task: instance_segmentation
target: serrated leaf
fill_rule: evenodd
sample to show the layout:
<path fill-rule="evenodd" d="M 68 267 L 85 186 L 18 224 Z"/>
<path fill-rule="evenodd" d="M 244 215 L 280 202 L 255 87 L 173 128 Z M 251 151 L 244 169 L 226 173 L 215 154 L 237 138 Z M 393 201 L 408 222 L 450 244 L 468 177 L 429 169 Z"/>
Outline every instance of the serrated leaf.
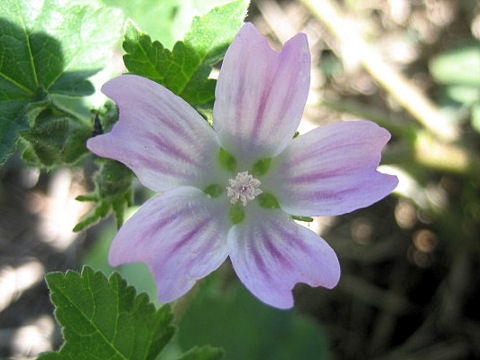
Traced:
<path fill-rule="evenodd" d="M 176 43 L 171 51 L 165 48 L 160 42 L 151 40 L 150 36 L 143 33 L 131 22 L 127 27 L 123 47 L 126 52 L 124 56 L 124 61 L 129 72 L 149 78 L 163 85 L 193 105 L 199 105 L 212 104 L 214 97 L 215 81 L 208 78 L 213 65 L 220 60 L 242 24 L 249 2 L 245 0 L 239 0 L 215 8 L 202 17 L 195 17 L 192 23 L 191 30 L 186 35 L 184 40 Z"/>
<path fill-rule="evenodd" d="M 32 165 L 39 167 L 47 167 L 57 164 L 69 164 L 75 162 L 83 155 L 88 152 L 85 146 L 86 140 L 91 136 L 91 128 L 77 119 L 54 109 L 47 107 L 44 111 L 40 105 L 40 113 L 36 115 L 32 125 L 28 130 L 24 130 L 19 132 L 24 142 L 25 149 L 23 158 Z M 38 109 L 31 109 L 32 113 Z"/>
<path fill-rule="evenodd" d="M 0 5 L 0 165 L 4 162 L 13 150 L 19 131 L 25 131 L 29 128 L 25 118 L 25 109 L 28 104 L 47 98 L 53 104 L 56 95 L 83 96 L 92 93 L 94 89 L 87 78 L 102 68 L 104 60 L 109 56 L 108 48 L 115 44 L 122 24 L 121 17 L 116 11 L 102 7 L 94 0 L 80 1 L 47 0 L 36 2 L 25 0 L 1 0 Z"/>
<path fill-rule="evenodd" d="M 108 279 L 100 272 L 96 272 L 85 266 L 81 274 L 68 270 L 66 274 L 58 273 L 51 273 L 46 276 L 52 302 L 55 306 L 55 317 L 62 327 L 65 342 L 58 352 L 43 354 L 37 359 L 42 360 L 60 359 L 65 360 L 86 360 L 99 359 L 122 360 L 153 360 L 173 336 L 174 329 L 171 323 L 172 315 L 168 306 L 164 306 L 158 310 L 150 303 L 148 297 L 144 294 L 137 295 L 134 288 L 129 286 L 116 272 Z"/>

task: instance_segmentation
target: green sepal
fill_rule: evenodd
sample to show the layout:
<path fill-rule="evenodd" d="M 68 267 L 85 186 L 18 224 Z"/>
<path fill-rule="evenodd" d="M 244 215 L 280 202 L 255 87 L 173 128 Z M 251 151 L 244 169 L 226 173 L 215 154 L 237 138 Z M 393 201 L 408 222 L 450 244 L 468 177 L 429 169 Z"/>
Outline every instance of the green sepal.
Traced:
<path fill-rule="evenodd" d="M 118 114 L 119 116 L 118 107 L 111 101 L 107 101 L 104 105 L 103 109 L 98 113 L 102 116 L 99 117 L 101 123 L 102 129 L 104 133 L 110 132 L 113 127 L 113 126 L 118 120 Z"/>
<path fill-rule="evenodd" d="M 265 175 L 268 171 L 272 160 L 272 158 L 265 158 L 259 160 L 253 164 L 251 172 L 252 175 L 258 177 L 256 176 L 261 176 Z"/>
<path fill-rule="evenodd" d="M 264 158 L 266 159 L 261 159 L 256 162 L 253 164 L 251 174 L 254 176 L 261 176 L 265 175 L 270 167 L 270 163 L 272 162 L 272 158 Z"/>
<path fill-rule="evenodd" d="M 218 159 L 220 166 L 226 170 L 234 173 L 237 167 L 237 162 L 235 158 L 235 157 L 222 148 L 220 148 L 219 152 Z"/>
<path fill-rule="evenodd" d="M 266 192 L 265 192 L 258 195 L 257 198 L 260 207 L 267 209 L 275 209 L 280 208 L 280 206 L 277 200 L 273 194 Z"/>
<path fill-rule="evenodd" d="M 301 216 L 291 215 L 291 218 L 295 220 L 306 222 L 312 222 L 314 218 L 306 216 Z"/>
<path fill-rule="evenodd" d="M 208 186 L 203 190 L 204 192 L 205 193 L 209 195 L 213 198 L 219 197 L 224 191 L 224 187 L 221 186 L 217 184 L 212 184 Z"/>
<path fill-rule="evenodd" d="M 242 222 L 244 220 L 245 216 L 245 212 L 242 206 L 238 204 L 231 206 L 229 212 L 229 217 L 232 223 L 234 224 L 238 224 Z"/>
<path fill-rule="evenodd" d="M 80 201 L 91 201 L 96 203 L 95 208 L 74 227 L 73 231 L 78 232 L 94 224 L 100 220 L 106 217 L 113 211 L 118 229 L 123 224 L 124 218 L 124 212 L 133 202 L 133 191 L 131 185 L 133 178 L 133 174 L 129 169 L 119 162 L 113 160 L 100 158 L 96 160 L 100 165 L 99 170 L 95 173 L 93 178 L 95 186 L 94 192 L 76 198 Z"/>

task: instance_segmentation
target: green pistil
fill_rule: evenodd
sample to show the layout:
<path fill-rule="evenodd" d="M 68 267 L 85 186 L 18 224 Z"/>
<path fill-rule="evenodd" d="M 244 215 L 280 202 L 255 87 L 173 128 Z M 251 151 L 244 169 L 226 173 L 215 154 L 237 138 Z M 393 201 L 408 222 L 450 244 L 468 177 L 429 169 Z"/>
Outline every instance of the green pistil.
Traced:
<path fill-rule="evenodd" d="M 224 188 L 221 186 L 216 184 L 212 184 L 208 186 L 203 190 L 204 192 L 205 193 L 209 195 L 213 198 L 219 197 L 224 191 Z"/>
<path fill-rule="evenodd" d="M 257 196 L 257 197 L 260 207 L 268 209 L 275 209 L 280 208 L 280 206 L 277 200 L 273 194 L 265 192 L 261 194 Z"/>
<path fill-rule="evenodd" d="M 236 159 L 232 155 L 222 148 L 220 148 L 218 159 L 220 166 L 228 171 L 233 172 L 235 171 L 237 167 L 237 163 Z"/>
<path fill-rule="evenodd" d="M 233 224 L 237 224 L 241 223 L 244 219 L 245 217 L 245 213 L 243 208 L 238 204 L 231 206 L 231 207 L 229 211 L 229 217 L 231 221 Z"/>
<path fill-rule="evenodd" d="M 272 159 L 270 158 L 263 158 L 265 159 L 261 159 L 254 163 L 251 171 L 252 175 L 256 177 L 265 175 L 268 171 Z"/>

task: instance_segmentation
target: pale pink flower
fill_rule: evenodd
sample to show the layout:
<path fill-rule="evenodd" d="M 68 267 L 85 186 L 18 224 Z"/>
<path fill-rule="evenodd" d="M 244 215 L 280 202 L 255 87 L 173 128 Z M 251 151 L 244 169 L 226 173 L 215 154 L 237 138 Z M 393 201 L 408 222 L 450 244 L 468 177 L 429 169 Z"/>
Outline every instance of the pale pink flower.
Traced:
<path fill-rule="evenodd" d="M 397 178 L 376 171 L 384 145 L 389 141 L 391 135 L 384 129 L 368 121 L 344 122 L 324 126 L 292 139 L 300 121 L 308 94 L 310 75 L 310 56 L 306 35 L 298 34 L 286 43 L 280 53 L 273 51 L 252 24 L 247 23 L 242 28 L 227 51 L 219 76 L 213 113 L 213 128 L 186 102 L 159 84 L 136 75 L 122 75 L 105 84 L 102 91 L 116 102 L 119 108 L 119 120 L 110 133 L 94 137 L 88 141 L 88 148 L 98 155 L 120 161 L 134 171 L 143 185 L 159 193 L 144 204 L 122 227 L 113 241 L 108 259 L 113 266 L 133 262 L 145 262 L 151 270 L 157 283 L 159 301 L 169 302 L 185 294 L 196 282 L 217 268 L 229 257 L 239 278 L 254 295 L 267 304 L 280 308 L 293 307 L 292 288 L 299 282 L 331 288 L 337 284 L 340 276 L 340 267 L 335 253 L 325 241 L 312 231 L 295 223 L 290 216 L 327 216 L 343 214 L 370 205 L 388 195 L 396 186 Z"/>

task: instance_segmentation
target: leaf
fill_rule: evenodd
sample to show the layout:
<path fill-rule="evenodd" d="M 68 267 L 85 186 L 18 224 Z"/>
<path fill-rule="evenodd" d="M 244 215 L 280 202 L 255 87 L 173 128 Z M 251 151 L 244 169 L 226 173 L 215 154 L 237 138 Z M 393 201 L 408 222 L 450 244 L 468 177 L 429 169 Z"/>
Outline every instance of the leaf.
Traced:
<path fill-rule="evenodd" d="M 131 184 L 133 177 L 133 173 L 126 167 L 122 164 L 116 161 L 108 159 L 99 159 L 97 161 L 100 165 L 99 169 L 95 174 L 93 178 L 95 186 L 95 190 L 90 194 L 77 197 L 78 201 L 89 201 L 96 202 L 95 208 L 82 220 L 74 227 L 73 231 L 78 232 L 90 226 L 109 215 L 112 210 L 114 213 L 118 229 L 123 223 L 124 211 L 132 205 L 133 195 Z"/>
<path fill-rule="evenodd" d="M 434 57 L 429 65 L 430 71 L 437 82 L 444 84 L 450 84 L 476 86 L 480 86 L 480 41 L 469 43 L 461 46 L 444 52 Z"/>
<path fill-rule="evenodd" d="M 121 15 L 115 10 L 100 7 L 96 0 L 78 1 L 48 0 L 37 2 L 25 0 L 1 0 L 0 5 L 0 165 L 4 162 L 13 150 L 20 132 L 28 131 L 32 125 L 26 118 L 28 105 L 44 101 L 52 108 L 59 107 L 55 103 L 56 95 L 83 96 L 93 93 L 94 88 L 87 79 L 103 67 L 103 63 L 109 56 L 109 48 L 117 41 L 122 24 Z M 71 114 L 65 113 L 67 121 L 76 121 Z M 30 149 L 26 152 L 35 153 L 35 149 Z M 27 138 L 31 139 L 35 135 L 31 133 Z"/>
<path fill-rule="evenodd" d="M 245 0 L 231 2 L 213 9 L 202 17 L 195 17 L 192 23 L 190 32 L 186 34 L 184 41 L 178 41 L 171 51 L 165 48 L 160 42 L 151 40 L 150 36 L 141 32 L 132 22 L 128 24 L 123 45 L 125 52 L 124 61 L 129 72 L 149 78 L 163 85 L 181 97 L 194 106 L 211 104 L 214 99 L 215 80 L 208 78 L 213 65 L 222 59 L 226 50 L 241 26 L 249 2 Z"/>
<path fill-rule="evenodd" d="M 137 295 L 133 287 L 127 285 L 126 281 L 116 272 L 108 278 L 101 272 L 96 272 L 88 267 L 84 267 L 81 273 L 68 271 L 64 274 L 57 272 L 47 274 L 46 278 L 51 300 L 55 307 L 55 317 L 61 326 L 65 342 L 59 351 L 41 354 L 37 360 L 90 360 L 94 359 L 127 360 L 154 360 L 162 350 L 172 339 L 175 329 L 171 322 L 173 317 L 169 306 L 165 305 L 157 310 L 149 301 L 148 295 L 142 294 Z M 179 358 L 179 360 L 220 360 L 223 356 L 223 350 L 209 346 L 195 347 Z"/>
<path fill-rule="evenodd" d="M 474 129 L 479 133 L 480 133 L 480 102 L 479 102 L 472 107 L 471 120 L 471 124 Z"/>
<path fill-rule="evenodd" d="M 219 360 L 223 358 L 224 354 L 223 350 L 206 345 L 200 348 L 194 347 L 180 358 L 177 360 Z"/>
<path fill-rule="evenodd" d="M 195 297 L 191 299 L 178 325 L 179 329 L 176 338 L 181 348 L 188 348 L 196 344 L 207 341 L 225 349 L 228 358 L 232 360 L 258 359 L 267 360 L 313 359 L 322 360 L 329 358 L 328 337 L 319 325 L 294 310 L 279 310 L 266 306 L 256 299 L 238 282 L 232 281 L 230 269 L 224 267 L 208 276 L 199 284 Z"/>
<path fill-rule="evenodd" d="M 126 17 L 131 19 L 154 38 L 160 41 L 167 46 L 171 46 L 174 42 L 173 25 L 175 18 L 179 16 L 179 8 L 182 7 L 185 0 L 163 0 L 159 1 L 145 0 L 100 0 L 105 4 L 112 7 L 116 7 L 122 10 Z"/>
<path fill-rule="evenodd" d="M 38 360 L 61 359 L 84 360 L 100 359 L 123 360 L 140 360 L 155 359 L 158 354 L 171 339 L 174 333 L 174 328 L 171 324 L 172 315 L 168 306 L 163 306 L 157 311 L 145 294 L 136 295 L 135 289 L 129 286 L 116 272 L 108 279 L 100 272 L 96 272 L 85 266 L 81 274 L 68 270 L 66 274 L 58 273 L 51 273 L 46 276 L 47 283 L 51 293 L 51 299 L 56 308 L 55 313 L 57 321 L 61 324 L 65 342 L 60 351 L 41 355 Z"/>
<path fill-rule="evenodd" d="M 30 111 L 40 110 L 39 114 L 35 117 L 34 124 L 29 130 L 23 130 L 19 132 L 24 143 L 25 148 L 23 158 L 31 165 L 39 167 L 48 167 L 58 163 L 69 164 L 78 160 L 82 155 L 87 154 L 87 150 L 85 146 L 86 141 L 91 135 L 91 128 L 77 119 L 48 106 L 40 107 Z"/>

